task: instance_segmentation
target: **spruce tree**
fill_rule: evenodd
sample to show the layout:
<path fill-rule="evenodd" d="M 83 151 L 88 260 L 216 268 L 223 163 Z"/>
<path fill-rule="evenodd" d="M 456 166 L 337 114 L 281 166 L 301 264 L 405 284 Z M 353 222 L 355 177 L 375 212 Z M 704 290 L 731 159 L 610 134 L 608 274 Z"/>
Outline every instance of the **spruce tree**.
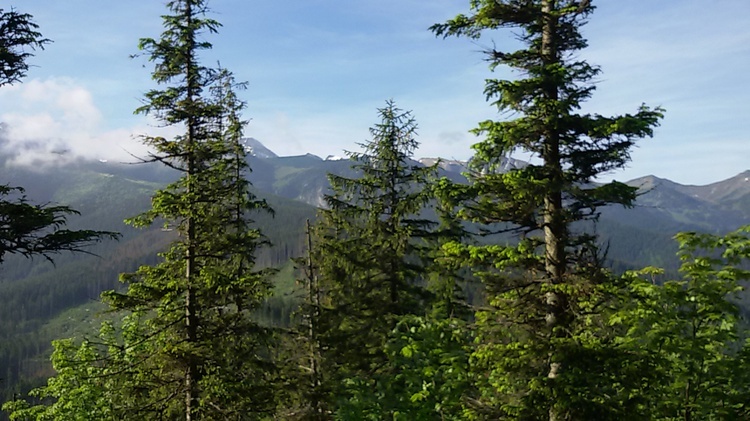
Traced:
<path fill-rule="evenodd" d="M 587 46 L 579 30 L 594 9 L 589 0 L 471 0 L 471 13 L 431 27 L 437 36 L 459 36 L 477 39 L 493 29 L 513 28 L 524 48 L 509 52 L 492 49 L 485 52 L 491 68 L 508 65 L 519 77 L 512 80 L 487 79 L 484 91 L 489 101 L 501 112 L 515 119 L 482 121 L 473 132 L 485 138 L 476 144 L 469 187 L 460 190 L 464 197 L 462 216 L 471 221 L 489 225 L 493 230 L 517 233 L 516 241 L 477 246 L 456 244 L 447 246 L 448 251 L 484 281 L 487 287 L 489 307 L 476 315 L 479 344 L 473 355 L 474 366 L 480 373 L 474 415 L 487 418 L 540 419 L 602 419 L 626 415 L 607 396 L 615 386 L 599 376 L 611 374 L 607 359 L 597 353 L 603 341 L 604 324 L 597 316 L 606 300 L 606 290 L 611 284 L 593 235 L 581 233 L 579 221 L 596 219 L 599 207 L 609 204 L 633 205 L 636 190 L 618 182 L 595 184 L 597 177 L 624 166 L 630 158 L 630 150 L 638 139 L 650 136 L 662 115 L 662 110 L 641 106 L 636 113 L 612 117 L 579 112 L 582 103 L 593 94 L 599 69 L 580 59 L 578 52 Z M 534 161 L 523 168 L 501 172 L 502 161 L 517 150 L 534 155 Z"/>
<path fill-rule="evenodd" d="M 250 312 L 257 308 L 270 291 L 266 278 L 254 266 L 255 253 L 265 240 L 247 217 L 248 212 L 267 209 L 265 202 L 257 199 L 248 189 L 249 183 L 245 178 L 248 167 L 239 141 L 244 124 L 237 115 L 244 105 L 234 95 L 235 84 L 228 72 L 203 67 L 197 53 L 212 46 L 199 38 L 205 32 L 215 32 L 219 23 L 205 17 L 206 1 L 200 0 L 169 1 L 168 8 L 173 14 L 164 17 L 165 31 L 160 39 L 142 39 L 139 45 L 155 64 L 153 79 L 167 88 L 146 93 L 146 104 L 137 111 L 155 116 L 166 124 L 184 126 L 186 132 L 172 140 L 145 136 L 144 141 L 156 151 L 152 158 L 182 172 L 182 178 L 154 195 L 152 210 L 130 221 L 138 226 L 148 225 L 161 218 L 174 226 L 181 236 L 164 255 L 164 262 L 154 267 L 142 267 L 137 273 L 124 277 L 129 285 L 127 294 L 112 293 L 107 297 L 115 308 L 153 314 L 157 317 L 143 319 L 143 335 L 152 343 L 148 376 L 151 389 L 146 406 L 152 406 L 158 400 L 159 410 L 176 415 L 182 413 L 185 419 L 245 419 L 268 412 L 272 401 L 265 379 L 267 374 L 263 356 L 269 334 L 250 319 Z"/>
<path fill-rule="evenodd" d="M 162 163 L 183 174 L 179 180 L 154 193 L 150 210 L 128 221 L 138 227 L 159 222 L 180 234 L 157 265 L 140 267 L 137 272 L 122 277 L 128 288 L 125 292 L 111 291 L 102 295 L 115 311 L 127 314 L 120 328 L 105 323 L 98 339 L 86 341 L 77 351 L 67 342 L 59 343 L 56 366 L 67 385 L 53 379 L 37 395 L 56 398 L 56 404 L 29 408 L 17 407 L 17 417 L 87 418 L 85 412 L 92 406 L 113 419 L 247 420 L 264 418 L 273 411 L 274 400 L 269 380 L 273 369 L 269 360 L 270 333 L 250 317 L 271 292 L 266 273 L 255 268 L 255 255 L 266 242 L 249 217 L 252 212 L 268 210 L 267 204 L 250 193 L 245 152 L 240 142 L 245 123 L 239 114 L 245 106 L 234 93 L 244 85 L 236 83 L 228 71 L 203 67 L 197 53 L 212 46 L 200 36 L 217 31 L 219 23 L 206 17 L 206 0 L 176 0 L 168 2 L 169 15 L 164 16 L 165 31 L 160 39 L 143 39 L 139 45 L 155 65 L 153 79 L 165 88 L 149 91 L 139 112 L 148 114 L 167 124 L 185 129 L 183 134 L 171 139 L 146 136 L 142 140 L 154 150 L 148 160 Z M 79 401 L 86 396 L 96 396 L 96 404 Z M 92 393 L 99 388 L 107 393 Z"/>
<path fill-rule="evenodd" d="M 425 186 L 428 178 L 436 170 L 411 161 L 416 146 L 416 124 L 410 112 L 403 112 L 389 100 L 385 107 L 378 110 L 382 121 L 370 129 L 372 140 L 363 145 L 363 153 L 350 153 L 360 177 L 356 178 L 329 175 L 333 193 L 325 197 L 329 208 L 321 211 L 312 251 L 323 296 L 319 338 L 321 342 L 324 361 L 329 377 L 339 388 L 347 378 L 349 385 L 357 389 L 383 368 L 387 359 L 385 346 L 389 332 L 395 327 L 400 317 L 412 314 L 424 314 L 428 295 L 425 288 L 424 238 L 429 235 L 432 224 L 421 215 L 430 198 Z"/>

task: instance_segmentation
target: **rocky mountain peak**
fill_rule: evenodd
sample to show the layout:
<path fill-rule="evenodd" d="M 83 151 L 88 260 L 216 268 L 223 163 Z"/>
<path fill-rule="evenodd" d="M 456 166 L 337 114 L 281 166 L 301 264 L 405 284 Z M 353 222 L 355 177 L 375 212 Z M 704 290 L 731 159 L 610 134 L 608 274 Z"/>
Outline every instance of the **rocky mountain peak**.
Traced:
<path fill-rule="evenodd" d="M 273 152 L 256 139 L 252 138 L 244 138 L 240 141 L 243 146 L 248 154 L 255 157 L 264 159 L 271 158 L 278 158 L 278 155 Z"/>
<path fill-rule="evenodd" d="M 432 166 L 438 164 L 440 168 L 448 172 L 457 173 L 461 173 L 467 170 L 467 161 L 450 160 L 439 158 L 422 158 L 417 161 L 426 167 Z"/>

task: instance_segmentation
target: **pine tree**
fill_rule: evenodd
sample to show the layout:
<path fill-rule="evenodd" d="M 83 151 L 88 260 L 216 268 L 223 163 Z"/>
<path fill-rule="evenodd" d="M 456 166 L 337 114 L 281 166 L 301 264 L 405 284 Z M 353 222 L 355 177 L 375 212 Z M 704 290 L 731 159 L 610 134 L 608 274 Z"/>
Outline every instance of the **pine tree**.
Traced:
<path fill-rule="evenodd" d="M 579 221 L 596 219 L 598 207 L 609 204 L 633 205 L 635 190 L 619 182 L 592 184 L 598 176 L 624 166 L 630 158 L 629 151 L 638 139 L 650 136 L 662 115 L 662 110 L 641 106 L 636 113 L 613 117 L 579 113 L 580 105 L 593 94 L 599 69 L 578 58 L 577 52 L 587 46 L 579 30 L 594 9 L 590 1 L 560 0 L 471 0 L 471 13 L 431 27 L 438 36 L 463 36 L 476 39 L 493 29 L 514 28 L 525 48 L 513 52 L 485 51 L 491 68 L 507 65 L 521 76 L 513 80 L 488 79 L 485 86 L 486 97 L 500 111 L 518 118 L 500 121 L 482 121 L 473 132 L 485 138 L 476 145 L 469 187 L 462 191 L 465 200 L 461 215 L 468 220 L 489 225 L 495 230 L 517 233 L 517 242 L 475 246 L 455 244 L 447 247 L 454 257 L 472 269 L 487 284 L 489 308 L 476 314 L 480 344 L 472 357 L 476 368 L 484 372 L 475 409 L 476 416 L 529 419 L 606 419 L 619 413 L 605 395 L 613 392 L 607 380 L 597 379 L 612 369 L 597 351 L 602 344 L 605 325 L 597 316 L 606 300 L 611 277 L 602 268 L 602 258 L 593 235 L 581 234 Z M 504 173 L 500 171 L 503 160 L 519 149 L 536 157 L 530 165 Z"/>

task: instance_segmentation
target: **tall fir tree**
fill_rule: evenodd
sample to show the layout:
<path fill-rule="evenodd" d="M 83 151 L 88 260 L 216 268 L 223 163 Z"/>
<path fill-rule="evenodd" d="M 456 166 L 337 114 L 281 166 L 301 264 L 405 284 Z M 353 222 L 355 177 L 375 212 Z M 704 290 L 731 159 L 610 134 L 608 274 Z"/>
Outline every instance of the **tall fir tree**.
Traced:
<path fill-rule="evenodd" d="M 578 52 L 587 46 L 579 30 L 594 9 L 589 0 L 470 0 L 471 13 L 431 27 L 436 35 L 480 38 L 492 29 L 513 28 L 524 48 L 510 53 L 493 49 L 485 52 L 492 69 L 505 65 L 518 72 L 517 80 L 487 79 L 484 94 L 499 111 L 517 118 L 499 121 L 482 121 L 473 133 L 485 138 L 476 144 L 469 187 L 462 189 L 464 204 L 461 215 L 466 219 L 518 234 L 516 242 L 475 246 L 455 244 L 447 246 L 448 251 L 481 278 L 488 288 L 488 309 L 476 313 L 479 344 L 473 354 L 474 367 L 482 373 L 473 412 L 478 418 L 545 419 L 555 420 L 615 418 L 624 414 L 605 397 L 612 392 L 607 380 L 596 381 L 611 368 L 594 364 L 605 326 L 597 315 L 606 299 L 605 291 L 611 278 L 602 268 L 595 237 L 572 229 L 577 222 L 598 217 L 597 208 L 609 204 L 633 205 L 636 190 L 618 182 L 594 184 L 598 176 L 624 166 L 630 159 L 629 152 L 637 140 L 650 135 L 662 116 L 662 110 L 641 106 L 636 113 L 613 117 L 578 112 L 582 103 L 592 95 L 599 69 L 580 59 Z M 501 172 L 502 161 L 515 151 L 528 152 L 536 158 L 524 168 Z"/>
<path fill-rule="evenodd" d="M 215 32 L 220 24 L 205 17 L 207 2 L 203 0 L 170 1 L 167 6 L 173 14 L 164 17 L 165 31 L 160 39 L 142 39 L 139 45 L 155 63 L 154 80 L 168 86 L 162 90 L 152 90 L 146 94 L 146 104 L 137 111 L 154 116 L 168 124 L 185 126 L 185 133 L 172 140 L 155 137 L 143 138 L 156 152 L 152 158 L 184 173 L 181 180 L 156 193 L 151 210 L 131 221 L 138 226 L 149 225 L 159 218 L 176 225 L 181 237 L 164 256 L 165 262 L 155 267 L 144 267 L 125 279 L 129 285 L 128 293 L 108 295 L 113 307 L 138 312 L 155 312 L 157 317 L 144 320 L 145 335 L 154 345 L 150 358 L 160 369 L 151 384 L 164 385 L 149 394 L 150 402 L 180 393 L 159 405 L 170 413 L 184 415 L 185 419 L 246 419 L 257 413 L 258 417 L 271 410 L 272 395 L 265 380 L 269 374 L 263 356 L 269 334 L 250 319 L 250 312 L 257 308 L 270 291 L 266 278 L 253 267 L 256 251 L 266 241 L 247 217 L 248 212 L 267 210 L 266 204 L 251 193 L 245 176 L 248 169 L 239 141 L 244 124 L 237 113 L 244 107 L 234 94 L 235 84 L 227 72 L 203 67 L 197 53 L 212 46 L 199 38 L 205 32 Z"/>
<path fill-rule="evenodd" d="M 135 273 L 123 275 L 127 292 L 109 291 L 102 296 L 114 310 L 128 313 L 122 328 L 113 333 L 113 327 L 105 325 L 97 341 L 86 341 L 77 352 L 66 342 L 59 343 L 57 369 L 72 382 L 73 393 L 54 380 L 37 394 L 57 398 L 57 405 L 26 408 L 21 404 L 16 417 L 86 417 L 85 412 L 92 404 L 79 401 L 82 396 L 95 396 L 100 413 L 115 419 L 247 420 L 264 418 L 275 409 L 270 380 L 273 368 L 269 359 L 270 333 L 250 317 L 270 293 L 267 274 L 254 266 L 257 250 L 267 242 L 248 217 L 252 212 L 269 211 L 267 204 L 250 193 L 245 152 L 240 142 L 245 123 L 239 115 L 244 106 L 234 92 L 245 85 L 235 83 L 229 71 L 201 66 L 197 53 L 212 46 L 200 37 L 216 31 L 220 24 L 206 17 L 206 0 L 177 0 L 166 3 L 171 14 L 164 16 L 165 31 L 160 39 L 142 39 L 139 46 L 155 64 L 153 79 L 166 87 L 147 92 L 144 106 L 137 111 L 155 117 L 166 125 L 183 128 L 185 133 L 170 139 L 146 136 L 143 141 L 154 150 L 147 160 L 160 162 L 182 173 L 182 178 L 155 193 L 150 210 L 128 221 L 135 226 L 147 226 L 159 221 L 180 233 L 156 266 L 143 266 Z M 101 387 L 108 393 L 87 393 Z"/>

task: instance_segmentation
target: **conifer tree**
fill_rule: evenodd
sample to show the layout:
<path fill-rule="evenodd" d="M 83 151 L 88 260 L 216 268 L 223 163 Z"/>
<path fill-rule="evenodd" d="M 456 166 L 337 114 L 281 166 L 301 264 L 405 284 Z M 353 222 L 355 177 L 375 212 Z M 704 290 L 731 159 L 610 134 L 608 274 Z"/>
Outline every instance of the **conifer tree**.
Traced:
<path fill-rule="evenodd" d="M 183 413 L 186 419 L 243 419 L 270 411 L 270 391 L 264 381 L 267 375 L 262 355 L 268 340 L 267 333 L 249 318 L 249 313 L 260 305 L 270 290 L 265 277 L 253 267 L 256 251 L 265 241 L 246 216 L 248 212 L 267 209 L 265 202 L 257 199 L 248 190 L 249 183 L 245 177 L 248 168 L 239 142 L 244 124 L 237 114 L 244 107 L 234 94 L 235 85 L 229 73 L 201 66 L 197 53 L 212 46 L 199 38 L 205 32 L 215 32 L 219 23 L 205 17 L 206 1 L 198 0 L 169 1 L 168 7 L 173 14 L 164 18 L 165 31 L 160 39 L 143 39 L 139 45 L 155 63 L 154 80 L 168 87 L 146 93 L 146 104 L 137 111 L 153 115 L 166 123 L 184 125 L 185 133 L 172 140 L 155 137 L 143 138 L 156 151 L 152 158 L 182 172 L 182 178 L 156 194 L 151 210 L 131 221 L 138 226 L 152 224 L 158 217 L 176 226 L 181 238 L 163 255 L 165 262 L 155 267 L 143 267 L 136 273 L 125 278 L 129 285 L 128 294 L 108 294 L 114 308 L 143 312 L 155 312 L 156 317 L 144 320 L 144 333 L 153 346 L 149 358 L 154 366 L 147 375 L 154 377 L 148 382 L 159 387 L 149 393 L 150 405 L 162 398 L 161 409 L 173 414 Z"/>
<path fill-rule="evenodd" d="M 476 144 L 469 187 L 463 189 L 464 199 L 461 215 L 466 219 L 518 234 L 516 242 L 476 246 L 453 244 L 448 251 L 476 273 L 487 284 L 489 307 L 477 313 L 479 344 L 473 356 L 474 366 L 482 373 L 474 412 L 478 417 L 525 419 L 604 419 L 623 415 L 606 396 L 613 392 L 611 383 L 597 376 L 611 374 L 606 358 L 600 360 L 595 351 L 602 341 L 603 322 L 596 317 L 604 304 L 610 277 L 601 267 L 602 258 L 593 236 L 576 232 L 573 223 L 598 217 L 597 208 L 609 204 L 632 205 L 636 190 L 619 182 L 592 184 L 598 176 L 624 166 L 630 158 L 629 151 L 638 139 L 650 136 L 662 115 L 662 110 L 641 106 L 636 113 L 612 117 L 578 112 L 582 103 L 593 94 L 599 69 L 580 59 L 578 52 L 587 46 L 579 30 L 594 9 L 589 0 L 471 0 L 471 13 L 431 27 L 436 35 L 479 38 L 492 29 L 513 28 L 525 48 L 510 52 L 491 50 L 485 52 L 491 68 L 508 66 L 520 76 L 513 80 L 488 79 L 484 90 L 489 102 L 515 119 L 482 121 L 473 132 L 485 138 Z M 536 158 L 528 166 L 502 173 L 501 161 L 517 150 L 527 152 Z"/>
<path fill-rule="evenodd" d="M 428 292 L 424 289 L 425 265 L 423 258 L 424 238 L 429 235 L 432 223 L 420 216 L 430 198 L 425 185 L 434 168 L 426 168 L 410 159 L 416 147 L 416 124 L 410 112 L 403 112 L 389 100 L 385 107 L 378 110 L 382 121 L 370 129 L 372 140 L 362 145 L 365 152 L 348 154 L 355 162 L 354 167 L 361 175 L 358 179 L 329 175 L 333 193 L 325 198 L 329 208 L 321 211 L 313 250 L 320 286 L 324 293 L 320 325 L 320 339 L 327 371 L 339 386 L 344 379 L 365 382 L 383 366 L 387 358 L 385 346 L 389 332 L 396 326 L 399 317 L 411 314 L 424 314 Z"/>
<path fill-rule="evenodd" d="M 154 151 L 148 160 L 160 162 L 182 173 L 181 179 L 154 193 L 151 210 L 130 220 L 134 226 L 147 226 L 159 221 L 180 233 L 156 266 L 143 266 L 135 273 L 123 275 L 127 292 L 110 291 L 102 295 L 114 310 L 128 314 L 119 331 L 105 325 L 98 340 L 85 342 L 77 352 L 62 342 L 57 366 L 68 380 L 88 372 L 88 378 L 73 382 L 82 388 L 64 389 L 57 380 L 36 394 L 57 398 L 57 406 L 20 408 L 16 416 L 71 417 L 71 407 L 84 420 L 86 404 L 79 401 L 80 396 L 97 396 L 100 411 L 114 419 L 139 419 L 233 420 L 261 419 L 273 411 L 273 397 L 269 381 L 272 370 L 269 359 L 270 332 L 253 321 L 251 315 L 271 292 L 265 273 L 254 266 L 256 253 L 267 241 L 252 225 L 249 213 L 268 210 L 267 204 L 250 193 L 246 176 L 249 170 L 240 140 L 245 123 L 239 115 L 244 106 L 234 92 L 244 85 L 236 83 L 228 71 L 201 66 L 197 53 L 212 46 L 200 38 L 205 32 L 214 33 L 220 24 L 206 17 L 206 0 L 177 0 L 166 3 L 171 14 L 164 17 L 165 30 L 160 39 L 143 39 L 139 45 L 155 64 L 153 79 L 166 87 L 147 92 L 145 103 L 137 112 L 149 114 L 166 124 L 184 128 L 184 133 L 172 139 L 145 136 L 144 141 Z M 97 387 L 106 388 L 107 394 L 90 394 Z M 81 356 L 92 359 L 78 361 Z"/>

